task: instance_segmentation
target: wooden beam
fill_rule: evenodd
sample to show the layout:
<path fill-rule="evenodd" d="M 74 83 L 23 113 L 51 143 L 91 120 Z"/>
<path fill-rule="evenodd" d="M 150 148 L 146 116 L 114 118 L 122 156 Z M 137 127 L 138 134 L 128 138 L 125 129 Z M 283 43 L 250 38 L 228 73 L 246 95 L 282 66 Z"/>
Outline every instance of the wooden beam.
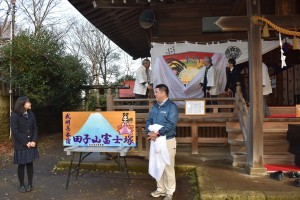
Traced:
<path fill-rule="evenodd" d="M 146 41 L 146 34 L 145 30 L 141 29 L 135 28 L 137 26 L 132 25 L 127 27 L 131 27 L 133 28 L 129 31 L 122 31 L 122 29 L 117 29 L 121 31 L 114 31 L 112 30 L 108 32 L 109 31 L 104 30 L 105 29 L 100 29 L 101 31 L 103 30 L 103 32 L 109 34 L 109 37 L 116 38 L 120 38 L 124 37 L 124 39 L 133 39 L 135 41 L 143 40 L 145 39 Z M 139 33 L 143 34 L 144 31 L 145 33 L 145 37 L 138 37 L 140 36 Z"/>
<path fill-rule="evenodd" d="M 112 29 L 116 29 L 116 27 L 112 25 L 118 24 L 125 27 L 129 24 L 133 24 L 138 27 L 136 28 L 142 28 L 139 25 L 138 19 L 135 16 L 138 14 L 135 12 L 130 12 L 132 13 L 128 13 L 128 17 L 127 14 L 125 19 L 123 19 L 117 18 L 104 24 L 101 21 L 101 28 L 104 29 L 108 28 Z"/>
<path fill-rule="evenodd" d="M 81 2 L 74 2 L 76 3 L 70 2 L 81 14 L 83 12 L 81 11 L 85 11 L 84 10 L 93 8 L 92 4 L 87 4 L 86 2 L 84 3 L 80 1 Z"/>
<path fill-rule="evenodd" d="M 245 1 L 237 0 L 235 0 L 234 5 L 233 3 L 232 9 L 230 13 L 230 15 L 235 15 L 233 16 L 240 15 L 241 15 L 243 9 L 245 5 Z"/>
<path fill-rule="evenodd" d="M 249 90 L 250 102 L 249 123 L 250 123 L 247 141 L 247 167 L 250 174 L 266 174 L 266 169 L 264 168 L 263 157 L 263 136 L 264 138 L 263 129 L 263 102 L 262 79 L 262 54 L 261 31 L 260 26 L 250 23 L 248 35 L 249 74 Z M 247 10 L 249 19 L 255 15 L 260 15 L 260 0 L 247 0 Z"/>
<path fill-rule="evenodd" d="M 117 12 L 112 12 L 105 14 L 103 18 L 93 20 L 93 24 L 96 26 L 101 25 L 101 26 L 107 23 L 111 23 L 114 19 L 115 20 L 124 16 L 126 16 L 126 18 L 128 18 L 128 14 L 134 13 L 133 12 L 137 14 L 135 10 L 133 9 L 127 9 L 129 10 L 124 10 Z M 112 13 L 114 14 L 109 14 Z"/>
<path fill-rule="evenodd" d="M 217 32 L 236 31 L 248 31 L 249 25 L 249 18 L 246 16 L 221 16 L 217 17 L 203 17 L 202 20 L 202 32 Z M 295 28 L 300 26 L 300 15 L 295 15 L 293 16 L 263 16 L 269 20 L 282 28 L 294 30 Z M 269 30 L 272 30 L 271 26 Z"/>
<path fill-rule="evenodd" d="M 181 42 L 185 41 L 194 42 L 200 42 L 198 43 L 204 42 L 202 43 L 218 41 L 219 42 L 231 40 L 242 40 L 246 38 L 247 38 L 247 32 L 224 33 L 209 33 L 211 34 L 206 33 L 200 34 L 202 33 L 190 35 L 186 34 L 180 35 L 165 35 L 160 32 L 159 36 L 157 37 L 153 37 L 151 38 L 151 42 Z"/>
<path fill-rule="evenodd" d="M 112 1 L 95 0 L 90 3 L 95 2 L 93 5 L 95 5 L 94 8 L 103 8 L 108 9 L 106 8 L 120 9 L 137 8 L 142 8 L 146 6 L 148 2 L 144 2 L 140 1 L 136 2 L 136 1 L 132 3 L 131 4 L 129 0 L 125 3 L 122 1 L 118 1 L 116 0 L 113 4 Z"/>
<path fill-rule="evenodd" d="M 295 2 L 296 4 L 295 0 L 276 0 L 276 14 L 279 15 L 294 15 L 295 13 Z"/>

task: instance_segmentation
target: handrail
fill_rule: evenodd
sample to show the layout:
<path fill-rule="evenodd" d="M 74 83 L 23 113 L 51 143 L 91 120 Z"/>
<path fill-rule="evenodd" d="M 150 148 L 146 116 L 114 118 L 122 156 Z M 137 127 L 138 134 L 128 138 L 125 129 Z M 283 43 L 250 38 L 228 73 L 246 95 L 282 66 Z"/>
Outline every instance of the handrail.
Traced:
<path fill-rule="evenodd" d="M 237 93 L 235 94 L 236 112 L 237 113 L 241 131 L 242 133 L 246 149 L 247 154 L 249 150 L 248 137 L 249 139 L 249 117 L 248 108 L 244 98 L 243 98 L 240 85 L 238 82 L 237 87 Z"/>

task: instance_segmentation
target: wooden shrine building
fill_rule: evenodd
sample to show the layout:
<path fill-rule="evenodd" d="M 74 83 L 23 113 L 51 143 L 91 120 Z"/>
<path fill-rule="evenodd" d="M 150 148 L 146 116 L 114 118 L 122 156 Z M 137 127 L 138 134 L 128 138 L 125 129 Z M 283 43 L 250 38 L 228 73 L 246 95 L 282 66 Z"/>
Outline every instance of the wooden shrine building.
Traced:
<path fill-rule="evenodd" d="M 281 130 L 286 134 L 287 124 L 300 124 L 299 118 L 288 120 L 282 119 L 273 121 L 264 119 L 263 112 L 263 96 L 258 94 L 262 94 L 262 61 L 272 67 L 271 74 L 277 82 L 269 104 L 276 106 L 291 106 L 282 110 L 294 111 L 297 98 L 300 94 L 300 51 L 288 46 L 287 61 L 288 67 L 281 70 L 280 50 L 276 49 L 262 56 L 261 34 L 263 22 L 252 23 L 253 16 L 262 16 L 282 28 L 299 33 L 300 25 L 300 1 L 294 0 L 68 0 L 72 5 L 88 20 L 111 40 L 135 59 L 139 58 L 150 57 L 151 43 L 180 42 L 184 41 L 202 43 L 222 42 L 238 40 L 248 41 L 249 61 L 247 65 L 245 76 L 248 81 L 249 109 L 239 105 L 237 97 L 236 102 L 239 112 L 237 116 L 240 120 L 235 125 L 227 121 L 226 129 L 228 133 L 228 141 L 231 145 L 231 154 L 236 150 L 237 153 L 233 155 L 234 163 L 238 164 L 243 159 L 250 174 L 262 174 L 266 172 L 264 165 L 271 156 L 266 153 L 271 142 L 267 144 L 265 140 L 273 133 L 274 129 Z M 140 25 L 139 19 L 142 12 L 147 9 L 153 10 L 155 15 L 155 23 L 150 29 L 143 29 Z M 198 148 L 198 137 L 196 132 L 198 121 L 194 119 L 190 119 L 192 136 L 187 136 L 191 139 L 193 148 Z M 265 40 L 278 40 L 278 32 L 270 27 L 270 37 Z M 243 139 L 242 146 L 240 140 L 233 141 L 237 136 Z M 182 124 L 186 124 L 184 115 L 182 115 Z M 275 107 L 270 111 L 279 112 Z M 283 155 L 278 154 L 273 157 L 278 158 Z M 286 155 L 289 160 L 293 158 Z M 278 124 L 284 124 L 283 128 Z M 186 141 L 186 138 L 178 141 Z M 109 103 L 112 109 L 113 104 Z M 271 151 L 277 148 L 273 147 Z"/>

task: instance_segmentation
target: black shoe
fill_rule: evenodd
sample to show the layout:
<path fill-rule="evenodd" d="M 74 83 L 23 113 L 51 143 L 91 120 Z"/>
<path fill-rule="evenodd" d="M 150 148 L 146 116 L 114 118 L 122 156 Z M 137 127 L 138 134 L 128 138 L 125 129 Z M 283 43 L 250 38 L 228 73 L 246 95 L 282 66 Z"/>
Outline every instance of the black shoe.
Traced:
<path fill-rule="evenodd" d="M 282 171 L 276 171 L 278 172 L 274 172 L 270 174 L 270 177 L 273 179 L 280 181 L 283 179 L 283 175 L 284 176 Z"/>
<path fill-rule="evenodd" d="M 26 191 L 25 186 L 20 186 L 19 189 L 20 194 L 21 193 L 25 193 Z"/>
<path fill-rule="evenodd" d="M 287 173 L 288 177 L 291 178 L 299 178 L 299 176 L 298 172 L 291 171 Z"/>
<path fill-rule="evenodd" d="M 28 185 L 27 189 L 26 187 L 26 192 L 31 192 L 33 188 L 32 185 Z"/>
<path fill-rule="evenodd" d="M 300 179 L 295 179 L 293 182 L 293 183 L 296 187 L 300 187 Z"/>

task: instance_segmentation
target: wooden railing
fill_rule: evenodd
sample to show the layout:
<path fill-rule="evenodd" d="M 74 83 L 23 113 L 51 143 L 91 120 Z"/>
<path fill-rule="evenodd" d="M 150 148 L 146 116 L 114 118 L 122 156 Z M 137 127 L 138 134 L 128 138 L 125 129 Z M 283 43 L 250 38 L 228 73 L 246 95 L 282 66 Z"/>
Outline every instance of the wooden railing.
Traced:
<path fill-rule="evenodd" d="M 235 95 L 236 112 L 238 117 L 239 122 L 241 131 L 243 136 L 244 142 L 246 148 L 246 152 L 248 152 L 249 148 L 248 140 L 249 136 L 249 117 L 248 108 L 244 98 L 243 97 L 240 85 L 238 82 L 237 87 L 237 91 Z"/>
<path fill-rule="evenodd" d="M 216 98 L 186 99 L 182 98 L 170 99 L 178 104 L 179 112 L 179 118 L 177 126 L 177 132 L 176 139 L 179 144 L 191 144 L 191 149 L 193 154 L 198 154 L 198 144 L 217 143 L 227 143 L 228 141 L 226 129 L 225 129 L 227 121 L 233 118 L 237 119 L 234 110 L 236 107 L 235 103 L 235 98 L 224 97 L 222 98 Z M 108 89 L 107 98 L 107 110 L 120 111 L 136 111 L 136 122 L 137 144 L 136 151 L 137 155 L 141 155 L 146 156 L 149 149 L 149 141 L 146 140 L 145 126 L 149 111 L 156 102 L 155 99 L 123 99 L 113 98 L 110 91 Z M 212 111 L 205 114 L 207 115 L 201 116 L 185 115 L 185 100 L 196 100 L 217 101 L 217 105 L 206 105 L 206 108 Z M 147 105 L 135 105 L 143 103 Z"/>
<path fill-rule="evenodd" d="M 206 115 L 211 116 L 217 116 L 226 117 L 227 113 L 232 113 L 231 109 L 235 108 L 234 101 L 236 100 L 233 98 L 200 98 L 202 99 L 197 98 L 191 99 L 193 98 L 186 99 L 188 98 L 178 98 L 174 99 L 169 99 L 171 100 L 176 103 L 176 102 L 180 104 L 178 106 L 180 113 L 183 113 L 185 108 L 184 102 L 187 100 L 192 100 L 190 101 L 197 100 L 216 101 L 219 103 L 216 105 L 206 105 L 207 110 L 208 109 L 212 109 L 213 113 L 206 113 Z M 155 99 L 111 99 L 112 103 L 111 110 L 129 110 L 133 111 L 133 110 L 137 111 L 138 114 L 140 110 L 150 110 L 155 102 L 156 102 Z M 143 102 L 147 105 L 136 105 L 137 101 L 139 103 L 143 103 Z M 222 103 L 218 102 L 223 102 L 223 104 Z"/>

